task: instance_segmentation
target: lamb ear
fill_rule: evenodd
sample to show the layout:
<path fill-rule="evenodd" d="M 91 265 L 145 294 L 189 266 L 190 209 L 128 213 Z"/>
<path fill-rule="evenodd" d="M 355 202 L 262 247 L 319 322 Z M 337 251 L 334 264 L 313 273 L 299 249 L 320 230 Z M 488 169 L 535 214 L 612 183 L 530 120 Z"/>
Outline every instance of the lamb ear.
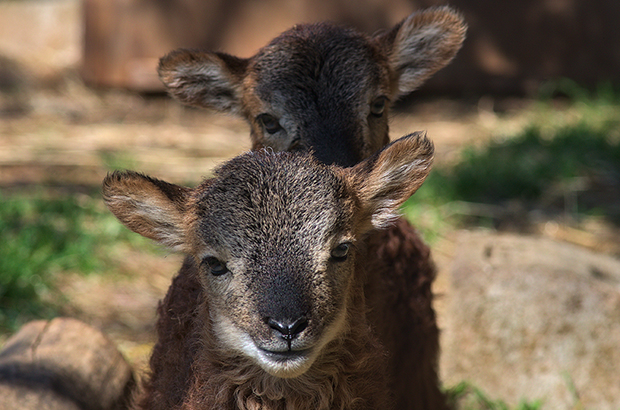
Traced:
<path fill-rule="evenodd" d="M 426 9 L 412 14 L 390 30 L 377 36 L 377 40 L 388 50 L 389 64 L 396 74 L 398 79 L 398 97 L 410 92 L 422 85 L 428 78 L 451 61 L 461 47 L 464 40 L 467 27 L 462 17 L 456 12 L 448 7 Z"/>
<path fill-rule="evenodd" d="M 241 111 L 241 103 L 242 83 L 249 60 L 235 57 L 224 53 L 180 49 L 172 52 L 160 59 L 158 70 L 160 78 L 173 97 L 187 104 L 216 110 L 224 112 L 237 113 Z"/>
<path fill-rule="evenodd" d="M 142 174 L 130 171 L 122 172 L 117 171 L 107 175 L 103 183 L 103 195 L 106 204 L 113 214 L 127 227 L 133 231 L 177 251 L 185 251 L 187 241 L 183 227 L 183 220 L 186 206 L 191 190 L 187 188 L 168 183 Z"/>
<path fill-rule="evenodd" d="M 354 186 L 360 200 L 363 214 L 374 228 L 384 228 L 399 216 L 398 209 L 422 184 L 430 172 L 434 153 L 433 143 L 426 136 L 426 132 L 416 132 L 393 142 L 374 155 L 354 167 L 350 171 L 354 182 Z"/>

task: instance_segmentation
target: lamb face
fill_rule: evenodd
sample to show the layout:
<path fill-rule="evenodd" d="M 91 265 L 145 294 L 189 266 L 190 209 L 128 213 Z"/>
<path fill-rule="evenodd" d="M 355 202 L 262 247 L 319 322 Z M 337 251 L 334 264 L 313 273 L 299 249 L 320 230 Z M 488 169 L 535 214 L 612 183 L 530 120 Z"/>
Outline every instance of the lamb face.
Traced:
<path fill-rule="evenodd" d="M 341 175 L 305 156 L 287 155 L 287 161 L 280 160 L 283 155 L 263 155 L 259 153 L 236 159 L 219 169 L 215 181 L 206 186 L 196 203 L 197 213 L 192 234 L 196 239 L 195 255 L 200 268 L 200 280 L 206 292 L 215 333 L 223 348 L 234 350 L 251 358 L 268 373 L 280 377 L 296 377 L 309 368 L 325 346 L 338 337 L 345 327 L 348 299 L 355 258 L 354 196 Z"/>

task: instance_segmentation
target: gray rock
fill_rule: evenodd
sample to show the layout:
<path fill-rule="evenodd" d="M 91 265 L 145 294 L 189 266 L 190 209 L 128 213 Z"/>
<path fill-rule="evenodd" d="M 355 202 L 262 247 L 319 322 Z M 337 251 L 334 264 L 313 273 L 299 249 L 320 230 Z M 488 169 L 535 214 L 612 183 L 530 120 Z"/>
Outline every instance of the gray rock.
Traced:
<path fill-rule="evenodd" d="M 501 399 L 514 406 L 522 399 L 530 400 L 543 399 L 543 409 L 572 409 L 579 405 L 598 410 L 620 410 L 620 260 L 566 244 L 540 238 L 477 232 L 463 232 L 459 238 L 451 272 L 451 289 L 442 341 L 441 374 L 447 386 L 466 379 L 492 397 Z"/>
<path fill-rule="evenodd" d="M 109 339 L 98 330 L 75 319 L 58 318 L 50 321 L 34 321 L 23 326 L 20 331 L 8 340 L 0 353 L 0 410 L 118 410 L 126 408 L 135 383 L 132 369 Z"/>

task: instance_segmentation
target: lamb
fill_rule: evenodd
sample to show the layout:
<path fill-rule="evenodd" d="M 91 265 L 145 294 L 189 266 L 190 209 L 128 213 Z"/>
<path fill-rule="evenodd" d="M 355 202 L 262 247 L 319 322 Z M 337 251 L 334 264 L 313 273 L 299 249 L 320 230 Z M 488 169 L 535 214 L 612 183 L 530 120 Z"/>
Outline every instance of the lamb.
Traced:
<path fill-rule="evenodd" d="M 283 33 L 251 58 L 245 59 L 219 52 L 176 50 L 161 59 L 158 73 L 171 94 L 184 103 L 242 116 L 249 122 L 253 150 L 269 147 L 277 151 L 295 151 L 310 152 L 322 163 L 350 166 L 358 163 L 389 143 L 389 107 L 394 101 L 417 88 L 438 70 L 450 62 L 460 48 L 465 36 L 466 26 L 459 14 L 445 6 L 414 13 L 389 30 L 371 36 L 327 23 L 299 25 Z M 368 273 L 364 288 L 369 320 L 387 355 L 389 385 L 399 409 L 412 410 L 425 409 L 442 410 L 447 408 L 437 373 L 439 335 L 432 303 L 431 285 L 436 274 L 428 247 L 409 223 L 401 218 L 387 229 L 373 232 L 366 237 L 364 258 Z M 145 387 L 153 401 L 169 388 L 167 372 L 190 359 L 177 353 L 167 352 L 168 347 L 184 337 L 191 325 L 197 300 L 202 297 L 202 289 L 195 278 L 198 267 L 188 257 L 158 310 L 158 339 L 150 364 L 152 373 Z M 175 386 L 173 391 L 183 391 L 185 386 Z"/>
<path fill-rule="evenodd" d="M 154 409 L 263 409 L 267 410 L 392 409 L 395 397 L 389 386 L 386 356 L 369 317 L 365 287 L 368 275 L 365 237 L 375 230 L 385 228 L 397 218 L 398 207 L 418 189 L 430 171 L 434 147 L 422 132 L 401 138 L 352 168 L 323 164 L 308 154 L 262 150 L 246 153 L 220 166 L 213 177 L 192 190 L 130 171 L 110 173 L 103 182 L 104 201 L 117 218 L 131 230 L 188 255 L 196 267 L 192 272 L 202 292 L 174 288 L 175 297 L 195 300 L 195 309 L 190 320 L 183 320 L 184 332 L 169 335 L 165 347 L 154 352 L 169 369 L 157 382 L 168 388 L 147 391 L 148 400 L 139 402 L 140 407 Z M 398 321 L 397 315 L 384 317 L 385 321 Z"/>

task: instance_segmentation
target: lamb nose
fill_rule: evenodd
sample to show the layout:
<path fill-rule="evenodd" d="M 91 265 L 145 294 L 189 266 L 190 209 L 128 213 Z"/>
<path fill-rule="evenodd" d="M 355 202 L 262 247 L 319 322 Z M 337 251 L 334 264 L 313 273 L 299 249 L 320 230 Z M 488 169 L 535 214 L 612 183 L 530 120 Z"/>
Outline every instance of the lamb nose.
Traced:
<path fill-rule="evenodd" d="M 308 321 L 306 317 L 302 317 L 292 322 L 287 320 L 281 321 L 276 320 L 272 318 L 267 318 L 266 322 L 269 327 L 281 333 L 283 339 L 287 340 L 291 340 L 308 327 Z"/>

